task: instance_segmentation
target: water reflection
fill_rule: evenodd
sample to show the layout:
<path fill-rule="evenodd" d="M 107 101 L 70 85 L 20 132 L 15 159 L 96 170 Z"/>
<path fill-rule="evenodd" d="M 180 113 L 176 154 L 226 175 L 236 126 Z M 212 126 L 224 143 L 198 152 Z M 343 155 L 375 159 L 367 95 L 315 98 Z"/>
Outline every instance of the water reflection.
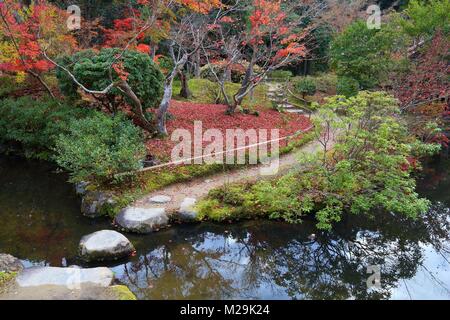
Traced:
<path fill-rule="evenodd" d="M 120 281 L 130 286 L 141 299 L 225 299 L 245 298 L 314 299 L 372 299 L 407 298 L 424 299 L 429 298 L 450 299 L 450 214 L 448 192 L 450 185 L 448 173 L 433 181 L 433 173 L 421 182 L 420 191 L 434 201 L 430 211 L 418 220 L 414 221 L 382 212 L 377 213 L 371 218 L 351 216 L 336 226 L 331 233 L 318 232 L 314 227 L 314 223 L 306 221 L 300 227 L 279 223 L 259 221 L 228 226 L 204 225 L 173 230 L 163 236 L 164 241 L 140 244 L 142 254 L 132 262 L 115 268 Z M 381 289 L 367 288 L 367 266 L 381 265 Z M 448 172 L 448 162 L 433 165 L 435 172 Z M 311 239 L 313 232 L 317 237 Z"/>
<path fill-rule="evenodd" d="M 136 257 L 111 266 L 120 282 L 126 284 L 141 299 L 345 299 L 391 299 L 427 298 L 450 299 L 450 184 L 447 161 L 427 166 L 426 177 L 420 181 L 420 193 L 433 201 L 432 210 L 415 222 L 382 212 L 374 213 L 374 218 L 352 216 L 341 222 L 329 233 L 319 232 L 311 221 L 296 225 L 264 221 L 251 221 L 230 225 L 205 224 L 174 227 L 165 231 L 145 236 L 127 235 L 139 251 Z M 22 258 L 28 265 L 45 264 L 49 265 L 82 264 L 76 258 L 76 250 L 79 239 L 88 233 L 111 226 L 107 223 L 89 220 L 79 215 L 79 203 L 70 186 L 64 183 L 64 177 L 56 178 L 52 170 L 38 163 L 0 162 L 0 215 L 2 219 L 0 226 L 0 252 L 7 252 Z M 381 289 L 367 289 L 367 268 L 371 265 L 381 265 Z"/>
<path fill-rule="evenodd" d="M 421 284 L 431 291 L 437 287 L 442 292 L 434 298 L 450 298 L 449 259 L 450 247 L 449 236 L 450 232 L 449 209 L 439 205 L 429 212 L 423 220 L 414 222 L 393 217 L 387 214 L 378 214 L 376 221 L 352 217 L 338 226 L 333 233 L 318 233 L 313 241 L 308 238 L 312 231 L 317 232 L 311 223 L 305 222 L 301 227 L 261 221 L 244 223 L 238 226 L 230 226 L 226 233 L 221 226 L 211 225 L 180 229 L 168 236 L 165 243 L 141 249 L 144 253 L 130 263 L 114 268 L 119 280 L 128 285 L 140 298 L 153 299 L 210 299 L 263 298 L 318 299 L 384 299 L 391 298 L 403 281 L 414 277 L 418 274 L 428 275 L 429 281 Z M 381 289 L 367 289 L 367 267 L 371 265 L 381 265 Z M 443 278 L 427 269 L 427 260 L 431 253 L 439 255 L 446 263 L 440 272 Z M 433 230 L 433 236 L 428 235 L 429 230 Z"/>

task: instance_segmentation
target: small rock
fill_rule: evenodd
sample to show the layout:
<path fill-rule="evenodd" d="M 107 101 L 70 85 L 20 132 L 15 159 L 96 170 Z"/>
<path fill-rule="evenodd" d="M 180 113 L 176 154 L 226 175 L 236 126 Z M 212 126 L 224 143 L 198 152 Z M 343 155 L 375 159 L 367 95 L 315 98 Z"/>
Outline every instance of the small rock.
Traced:
<path fill-rule="evenodd" d="M 68 268 L 46 267 L 34 267 L 23 270 L 16 279 L 18 285 L 23 288 L 27 287 L 48 286 L 60 286 L 70 288 L 77 288 L 83 285 L 87 285 L 103 287 L 107 287 L 111 285 L 114 279 L 114 274 L 109 268 L 103 267 L 88 269 Z"/>
<path fill-rule="evenodd" d="M 171 201 L 171 197 L 163 195 L 157 195 L 153 197 L 148 200 L 152 203 L 157 203 L 162 204 L 167 203 Z"/>
<path fill-rule="evenodd" d="M 116 216 L 115 221 L 117 225 L 126 231 L 138 233 L 150 233 L 159 229 L 162 227 L 167 226 L 169 219 L 165 212 L 165 208 L 147 208 L 133 207 L 129 207 L 124 209 Z"/>
<path fill-rule="evenodd" d="M 23 267 L 23 266 L 20 260 L 8 254 L 0 254 L 0 272 L 18 272 L 22 271 Z"/>
<path fill-rule="evenodd" d="M 83 195 L 87 193 L 87 186 L 90 184 L 87 182 L 82 181 L 84 182 L 75 183 L 75 192 L 79 195 Z"/>
<path fill-rule="evenodd" d="M 195 198 L 185 198 L 181 204 L 180 207 L 179 211 L 178 211 L 180 219 L 183 221 L 195 221 L 197 217 L 198 213 L 194 210 L 194 207 L 197 201 Z"/>
<path fill-rule="evenodd" d="M 131 242 L 123 235 L 118 232 L 111 230 L 103 230 L 84 236 L 81 240 L 79 246 L 80 255 L 85 261 L 113 260 L 129 256 L 135 249 Z"/>
<path fill-rule="evenodd" d="M 312 234 L 308 236 L 308 239 L 312 241 L 316 239 L 316 235 L 314 234 Z"/>
<path fill-rule="evenodd" d="M 82 214 L 88 217 L 93 218 L 99 217 L 102 215 L 101 210 L 102 207 L 107 204 L 112 206 L 115 202 L 112 197 L 112 195 L 107 193 L 96 191 L 88 191 L 83 197 L 81 206 L 81 210 Z"/>

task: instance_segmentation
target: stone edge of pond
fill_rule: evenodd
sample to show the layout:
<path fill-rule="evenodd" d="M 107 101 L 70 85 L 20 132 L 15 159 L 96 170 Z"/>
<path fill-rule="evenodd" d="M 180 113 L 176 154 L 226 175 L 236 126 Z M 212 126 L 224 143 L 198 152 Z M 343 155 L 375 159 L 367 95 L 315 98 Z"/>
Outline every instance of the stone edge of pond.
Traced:
<path fill-rule="evenodd" d="M 14 259 L 14 270 L 2 268 L 0 271 L 0 300 L 5 299 L 13 298 L 15 293 L 21 288 L 18 279 L 26 272 L 32 272 L 33 269 L 41 269 L 45 268 L 62 270 L 69 268 L 43 267 L 38 267 L 24 268 L 19 259 L 7 254 L 0 254 L 1 257 L 6 257 L 11 260 Z M 100 299 L 119 300 L 137 300 L 137 298 L 131 290 L 126 285 L 114 283 L 115 278 L 114 273 L 112 270 L 106 267 L 100 267 L 103 269 L 108 269 L 112 276 L 110 284 L 104 288 L 104 293 L 99 297 Z M 101 289 L 103 286 L 93 286 L 97 289 Z M 61 289 L 67 289 L 61 286 L 60 285 Z M 33 288 L 37 288 L 40 286 L 32 287 Z M 20 265 L 16 263 L 20 263 Z"/>
<path fill-rule="evenodd" d="M 157 208 L 144 208 L 130 204 L 126 206 L 118 206 L 118 202 L 115 195 L 111 191 L 93 190 L 89 190 L 89 184 L 85 182 L 74 184 L 74 186 L 76 193 L 81 199 L 81 214 L 92 219 L 103 217 L 108 217 L 112 220 L 112 224 L 120 231 L 141 234 L 146 234 L 170 228 L 172 223 L 191 223 L 202 222 L 196 219 L 197 213 L 194 208 L 197 201 L 195 198 L 187 198 L 180 204 L 180 208 L 177 210 L 167 210 L 164 207 L 165 202 L 154 201 L 155 205 L 160 204 L 161 206 Z M 160 209 L 164 209 L 168 219 L 167 223 L 158 225 L 150 232 L 135 232 L 132 230 L 128 230 L 116 223 L 116 217 L 121 213 L 130 209 L 140 209 L 145 210 Z"/>

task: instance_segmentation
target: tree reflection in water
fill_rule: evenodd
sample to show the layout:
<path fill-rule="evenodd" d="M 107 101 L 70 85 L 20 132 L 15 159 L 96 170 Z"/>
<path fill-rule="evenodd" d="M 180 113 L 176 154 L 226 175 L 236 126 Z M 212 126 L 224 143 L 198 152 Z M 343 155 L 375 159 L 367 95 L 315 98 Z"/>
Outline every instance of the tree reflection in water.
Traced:
<path fill-rule="evenodd" d="M 119 280 L 128 285 L 140 298 L 155 299 L 205 299 L 260 298 L 327 299 L 386 299 L 391 297 L 392 292 L 403 280 L 413 278 L 418 272 L 429 274 L 430 282 L 424 285 L 441 287 L 450 297 L 449 284 L 441 281 L 429 271 L 424 263 L 426 249 L 431 247 L 448 262 L 450 257 L 450 231 L 449 208 L 437 202 L 427 215 L 416 221 L 407 220 L 385 213 L 377 213 L 375 219 L 352 216 L 336 226 L 331 233 L 318 232 L 310 221 L 299 225 L 289 225 L 281 223 L 256 221 L 230 226 L 227 232 L 222 225 L 201 225 L 176 229 L 163 245 L 151 247 L 135 261 L 115 268 Z M 381 289 L 368 289 L 366 282 L 369 275 L 366 268 L 371 265 L 381 265 Z M 316 232 L 315 240 L 308 236 Z"/>

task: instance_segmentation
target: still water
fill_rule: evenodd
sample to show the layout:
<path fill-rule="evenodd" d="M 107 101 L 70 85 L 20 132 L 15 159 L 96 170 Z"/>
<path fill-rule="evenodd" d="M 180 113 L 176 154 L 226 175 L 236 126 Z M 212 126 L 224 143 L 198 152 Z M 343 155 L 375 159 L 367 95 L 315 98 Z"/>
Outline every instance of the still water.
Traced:
<path fill-rule="evenodd" d="M 118 282 L 126 285 L 141 299 L 415 299 L 450 299 L 450 194 L 449 161 L 440 160 L 426 166 L 418 185 L 420 194 L 432 201 L 432 210 L 415 222 L 385 213 L 375 213 L 375 219 L 352 216 L 345 219 L 328 234 L 315 229 L 313 220 L 297 225 L 265 221 L 250 221 L 229 225 L 208 224 L 184 225 L 146 236 L 127 235 L 137 249 L 137 255 L 127 260 L 108 265 L 115 273 Z M 46 164 L 14 158 L 0 158 L 0 251 L 19 257 L 26 266 L 40 265 L 65 266 L 82 263 L 77 259 L 77 246 L 81 236 L 103 229 L 112 229 L 108 220 L 92 220 L 82 217 L 79 211 L 80 203 L 65 175 L 55 173 L 53 168 Z M 380 266 L 380 287 L 367 288 L 368 269 Z"/>

